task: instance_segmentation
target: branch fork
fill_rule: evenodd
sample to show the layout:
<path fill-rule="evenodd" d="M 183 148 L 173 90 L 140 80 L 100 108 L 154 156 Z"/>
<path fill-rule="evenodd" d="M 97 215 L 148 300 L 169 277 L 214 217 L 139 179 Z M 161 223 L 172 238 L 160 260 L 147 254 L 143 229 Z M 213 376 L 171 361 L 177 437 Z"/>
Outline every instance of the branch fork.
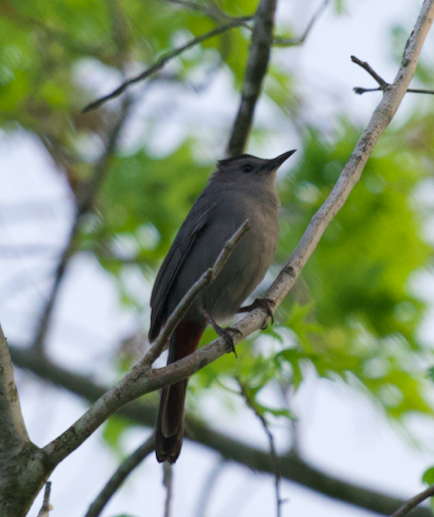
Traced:
<path fill-rule="evenodd" d="M 380 76 L 375 71 L 367 62 L 363 61 L 353 55 L 351 57 L 352 62 L 358 65 L 368 72 L 372 76 L 379 86 L 376 88 L 370 88 L 354 87 L 353 90 L 356 94 L 361 95 L 368 92 L 381 91 L 385 92 L 392 86 L 387 82 Z M 405 91 L 409 93 L 434 94 L 434 90 L 416 89 L 412 89 L 410 88 Z"/>

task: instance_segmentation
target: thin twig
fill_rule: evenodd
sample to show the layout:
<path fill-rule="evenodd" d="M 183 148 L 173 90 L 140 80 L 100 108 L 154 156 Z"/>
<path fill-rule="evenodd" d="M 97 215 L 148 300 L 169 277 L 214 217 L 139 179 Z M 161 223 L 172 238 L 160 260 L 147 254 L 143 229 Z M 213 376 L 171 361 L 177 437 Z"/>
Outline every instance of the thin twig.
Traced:
<path fill-rule="evenodd" d="M 407 515 L 422 502 L 430 497 L 434 496 L 434 485 L 432 485 L 422 492 L 410 499 L 395 512 L 390 517 L 403 517 Z"/>
<path fill-rule="evenodd" d="M 407 89 L 407 93 L 411 93 L 428 94 L 432 95 L 434 94 L 434 90 L 418 89 L 413 89 L 409 88 L 411 89 Z"/>
<path fill-rule="evenodd" d="M 360 66 L 368 72 L 376 81 L 380 86 L 376 88 L 370 88 L 354 87 L 353 90 L 356 94 L 362 95 L 364 93 L 376 91 L 385 91 L 390 85 L 374 71 L 370 65 L 366 62 L 361 61 L 361 60 L 354 56 L 350 56 L 352 61 Z M 418 89 L 409 88 L 405 91 L 408 93 L 412 93 L 427 94 L 434 95 L 434 90 Z"/>
<path fill-rule="evenodd" d="M 221 457 L 219 461 L 214 465 L 203 483 L 203 487 L 201 491 L 198 500 L 195 515 L 196 513 L 196 517 L 205 517 L 207 513 L 207 505 L 214 487 L 219 477 L 227 464 L 227 460 L 225 458 Z"/>
<path fill-rule="evenodd" d="M 171 464 L 166 460 L 163 465 L 163 483 L 166 489 L 166 496 L 164 512 L 164 517 L 170 517 L 171 515 L 172 498 L 173 492 L 173 468 Z"/>
<path fill-rule="evenodd" d="M 131 86 L 131 85 L 144 80 L 165 66 L 167 62 L 177 57 L 189 49 L 213 37 L 223 33 L 231 29 L 241 26 L 251 19 L 251 17 L 242 17 L 216 28 L 198 37 L 191 39 L 185 44 L 167 53 L 161 58 L 143 72 L 136 76 L 122 83 L 117 89 L 110 93 L 87 105 L 82 111 L 82 113 L 87 113 L 98 108 L 106 102 L 119 96 Z"/>
<path fill-rule="evenodd" d="M 384 89 L 380 87 L 376 88 L 372 88 L 354 87 L 353 90 L 355 93 L 361 95 L 368 92 L 381 91 Z M 412 93 L 425 94 L 434 95 L 434 90 L 416 89 L 408 88 L 410 89 L 407 89 L 406 93 Z"/>
<path fill-rule="evenodd" d="M 319 7 L 317 11 L 313 16 L 307 26 L 304 32 L 299 36 L 295 38 L 288 38 L 274 37 L 273 41 L 273 45 L 289 47 L 290 46 L 299 46 L 303 44 L 313 27 L 315 23 L 320 16 L 325 10 L 325 9 L 330 2 L 330 0 L 325 0 Z"/>
<path fill-rule="evenodd" d="M 231 16 L 223 11 L 217 6 L 215 2 L 209 2 L 209 5 L 205 5 L 197 3 L 192 1 L 186 0 L 165 0 L 171 3 L 181 5 L 193 10 L 196 10 L 209 17 L 219 21 L 234 21 L 239 19 L 241 17 L 235 17 Z"/>
<path fill-rule="evenodd" d="M 265 76 L 267 72 L 273 39 L 274 17 L 277 0 L 261 0 L 255 15 L 248 61 L 246 69 L 239 108 L 230 135 L 227 152 L 228 156 L 233 156 L 243 153 L 252 124 L 256 104 L 260 94 Z"/>
<path fill-rule="evenodd" d="M 280 460 L 275 447 L 274 437 L 269 428 L 268 423 L 263 415 L 259 412 L 255 403 L 251 398 L 244 384 L 238 378 L 238 383 L 240 388 L 240 392 L 246 402 L 247 406 L 251 408 L 256 416 L 260 421 L 267 436 L 269 442 L 270 450 L 274 466 L 275 487 L 276 501 L 276 517 L 281 517 L 282 505 L 286 500 L 282 499 L 280 490 L 281 482 Z"/>
<path fill-rule="evenodd" d="M 122 462 L 90 506 L 85 516 L 86 517 L 98 517 L 108 502 L 135 468 L 139 466 L 142 462 L 155 448 L 155 441 L 153 433 L 152 435 Z"/>
<path fill-rule="evenodd" d="M 49 517 L 49 513 L 53 508 L 51 504 L 50 504 L 51 482 L 47 481 L 45 485 L 45 490 L 44 495 L 43 504 L 40 511 L 39 512 L 37 517 Z"/>
<path fill-rule="evenodd" d="M 226 242 L 213 267 L 204 272 L 197 282 L 195 282 L 172 313 L 160 333 L 156 341 L 143 358 L 141 362 L 145 367 L 150 367 L 161 354 L 179 323 L 185 315 L 193 302 L 197 297 L 208 285 L 214 281 L 219 274 L 235 248 L 242 238 L 250 229 L 250 223 L 248 218 L 227 242 Z"/>
<path fill-rule="evenodd" d="M 383 90 L 389 86 L 390 86 L 383 78 L 376 73 L 370 65 L 366 62 L 361 61 L 360 59 L 353 55 L 351 57 L 352 62 L 360 66 L 361 67 L 370 74 Z"/>
<path fill-rule="evenodd" d="M 32 347 L 40 353 L 44 352 L 45 339 L 50 323 L 52 314 L 59 290 L 61 284 L 69 261 L 75 250 L 77 237 L 82 219 L 92 208 L 97 193 L 108 171 L 111 158 L 115 150 L 120 133 L 123 127 L 131 106 L 131 102 L 128 98 L 123 104 L 121 114 L 108 135 L 107 144 L 104 153 L 96 165 L 91 179 L 82 186 L 77 193 L 77 208 L 73 223 L 68 236 L 67 243 L 61 255 L 55 274 L 54 282 L 45 305 L 42 311 Z"/>

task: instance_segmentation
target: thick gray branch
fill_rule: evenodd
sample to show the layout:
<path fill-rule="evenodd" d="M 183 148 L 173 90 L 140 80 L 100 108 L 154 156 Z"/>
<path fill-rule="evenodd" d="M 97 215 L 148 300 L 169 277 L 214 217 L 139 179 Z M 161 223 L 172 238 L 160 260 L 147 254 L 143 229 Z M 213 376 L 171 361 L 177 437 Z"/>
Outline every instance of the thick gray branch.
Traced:
<path fill-rule="evenodd" d="M 298 457 L 292 456 L 279 456 L 281 474 L 283 478 L 296 483 L 333 498 L 385 515 L 389 515 L 404 504 L 404 500 L 350 483 L 329 475 L 310 465 Z M 275 463 L 268 453 L 246 445 L 242 442 L 228 437 L 207 427 L 200 421 L 187 417 L 186 426 L 188 439 L 208 447 L 217 452 L 227 459 L 238 463 L 254 470 L 274 475 L 275 469 Z M 11 347 L 11 352 L 14 362 L 20 367 L 31 371 L 40 377 L 72 392 L 90 402 L 96 402 L 106 391 L 105 387 L 95 385 L 90 379 L 67 371 L 55 365 L 45 358 L 40 357 L 30 351 Z M 158 408 L 135 401 L 121 408 L 119 414 L 139 424 L 149 427 L 154 427 Z M 421 507 L 414 510 L 413 517 L 433 517 L 428 508 Z"/>
<path fill-rule="evenodd" d="M 39 475 L 38 466 L 33 465 L 27 469 L 29 461 L 38 450 L 36 446 L 30 442 L 21 411 L 18 393 L 15 383 L 13 365 L 6 340 L 0 326 L 0 516 L 5 517 L 15 517 L 22 514 L 23 506 L 27 511 L 32 501 L 34 496 L 41 487 L 44 480 Z"/>
<path fill-rule="evenodd" d="M 274 17 L 277 0 L 261 0 L 255 16 L 248 62 L 247 64 L 239 109 L 232 129 L 229 141 L 227 155 L 234 156 L 242 153 L 245 147 L 252 123 L 253 118 L 256 105 L 268 67 L 273 39 Z"/>
<path fill-rule="evenodd" d="M 6 460 L 5 456 L 10 456 L 12 452 L 21 449 L 25 443 L 29 443 L 29 438 L 25 426 L 21 411 L 18 393 L 15 383 L 13 365 L 7 343 L 0 325 L 0 458 L 3 465 Z M 1 470 L 0 468 L 0 484 L 1 482 Z"/>

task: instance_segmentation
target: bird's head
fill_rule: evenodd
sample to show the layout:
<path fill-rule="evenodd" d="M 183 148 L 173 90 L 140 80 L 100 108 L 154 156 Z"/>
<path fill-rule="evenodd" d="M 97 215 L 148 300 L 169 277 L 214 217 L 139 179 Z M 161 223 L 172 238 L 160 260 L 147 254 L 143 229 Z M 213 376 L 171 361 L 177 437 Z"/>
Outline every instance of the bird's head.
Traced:
<path fill-rule="evenodd" d="M 291 150 L 272 159 L 263 159 L 248 154 L 244 154 L 221 160 L 218 163 L 216 172 L 214 174 L 216 180 L 223 181 L 231 181 L 251 183 L 252 179 L 255 183 L 260 182 L 274 182 L 275 174 L 277 170 L 296 150 Z"/>

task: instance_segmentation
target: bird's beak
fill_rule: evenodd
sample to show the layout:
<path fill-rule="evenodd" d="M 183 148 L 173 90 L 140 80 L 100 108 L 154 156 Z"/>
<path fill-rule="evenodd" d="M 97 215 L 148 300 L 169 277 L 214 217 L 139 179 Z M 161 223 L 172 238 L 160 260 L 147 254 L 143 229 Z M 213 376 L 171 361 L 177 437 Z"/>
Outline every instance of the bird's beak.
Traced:
<path fill-rule="evenodd" d="M 270 160 L 264 165 L 263 169 L 269 171 L 274 171 L 278 169 L 296 150 L 292 150 L 282 154 L 275 158 Z"/>

